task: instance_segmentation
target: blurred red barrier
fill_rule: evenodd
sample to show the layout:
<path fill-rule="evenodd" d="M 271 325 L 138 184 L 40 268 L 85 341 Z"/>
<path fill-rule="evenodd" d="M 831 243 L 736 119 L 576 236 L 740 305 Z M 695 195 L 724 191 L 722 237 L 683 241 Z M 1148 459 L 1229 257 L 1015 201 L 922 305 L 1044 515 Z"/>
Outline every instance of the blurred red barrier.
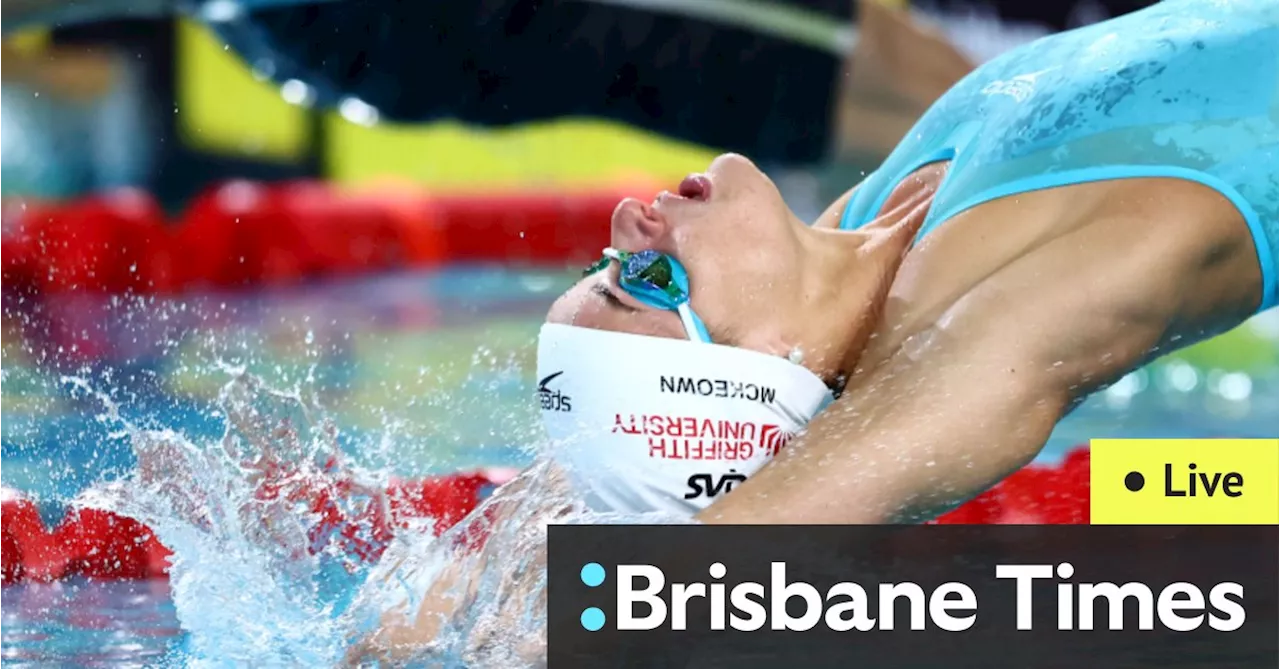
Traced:
<path fill-rule="evenodd" d="M 18 580 L 39 581 L 49 581 L 60 577 L 66 562 L 66 552 L 46 528 L 34 503 L 23 498 L 15 491 L 6 488 L 0 490 L 0 534 L 3 538 L 3 582 L 7 584 Z"/>
<path fill-rule="evenodd" d="M 22 580 L 44 582 L 75 575 L 100 579 L 137 579 L 163 576 L 166 572 L 168 552 L 147 528 L 136 521 L 101 510 L 81 510 L 72 512 L 52 531 L 46 530 L 34 503 L 5 488 L 3 492 L 3 518 L 0 522 L 0 535 L 3 545 L 3 583 L 8 584 Z"/>
<path fill-rule="evenodd" d="M 416 268 L 438 266 L 450 260 L 444 234 L 444 221 L 439 204 L 432 198 L 419 195 L 401 195 L 389 193 L 369 194 L 364 197 L 376 198 L 400 231 L 402 247 L 402 258 L 408 266 Z"/>
<path fill-rule="evenodd" d="M 0 535 L 0 575 L 2 575 L 2 583 L 6 585 L 20 580 L 24 574 L 21 550 L 15 535 L 11 532 L 7 531 Z"/>
<path fill-rule="evenodd" d="M 533 193 L 502 195 L 459 195 L 442 197 L 437 200 L 443 227 L 444 244 L 449 260 L 465 262 L 568 263 L 585 264 L 595 260 L 609 243 L 611 214 L 622 198 L 636 191 L 632 189 L 579 194 L 572 196 Z"/>
<path fill-rule="evenodd" d="M 346 275 L 430 266 L 443 259 L 443 250 L 433 210 L 425 197 L 397 198 L 387 194 L 350 195 L 333 192 L 319 184 L 296 184 L 277 193 L 281 203 L 280 215 L 293 220 L 310 242 L 313 262 L 312 273 L 319 275 Z"/>
<path fill-rule="evenodd" d="M 458 258 L 448 254 L 439 208 L 426 195 L 377 193 L 345 194 L 318 182 L 293 182 L 266 187 L 245 182 L 226 184 L 197 198 L 187 212 L 179 234 L 184 249 L 197 258 L 189 267 L 194 283 L 220 287 L 291 283 L 307 278 L 427 267 Z"/>
<path fill-rule="evenodd" d="M 476 473 L 393 483 L 389 490 L 393 522 L 403 528 L 409 520 L 416 518 L 431 518 L 436 520 L 435 531 L 438 535 L 461 520 L 479 504 L 481 490 L 492 483 L 490 478 L 482 474 Z"/>
<path fill-rule="evenodd" d="M 470 193 L 433 197 L 417 191 L 345 193 L 319 182 L 290 182 L 271 185 L 237 181 L 214 186 L 194 199 L 178 225 L 167 225 L 159 206 L 143 192 L 124 190 L 62 204 L 20 203 L 4 211 L 3 264 L 5 291 L 173 293 L 186 287 L 225 288 L 293 283 L 308 278 L 434 266 L 446 262 L 549 263 L 559 265 L 590 262 L 608 242 L 611 213 L 623 196 L 651 194 L 651 185 L 573 193 Z"/>
<path fill-rule="evenodd" d="M 1014 473 L 995 486 L 965 504 L 933 521 L 937 524 L 1088 524 L 1090 507 L 1089 494 L 1089 452 L 1087 447 L 1078 447 L 1069 453 L 1061 463 L 1055 466 L 1030 465 Z"/>
<path fill-rule="evenodd" d="M 25 580 L 52 580 L 72 575 L 103 579 L 128 579 L 160 577 L 167 573 L 169 551 L 140 523 L 101 510 L 72 511 L 53 532 L 46 531 L 34 504 L 7 488 L 3 492 L 3 520 L 0 531 L 3 547 L 4 584 Z M 354 491 L 349 481 L 338 478 L 290 492 L 292 502 L 305 502 L 317 520 L 310 532 L 314 553 L 333 544 L 354 561 L 377 561 L 397 531 L 409 529 L 415 519 L 433 519 L 437 536 L 460 521 L 479 506 L 484 488 L 507 482 L 514 472 L 495 470 L 392 483 L 387 490 L 388 510 L 381 504 L 367 505 L 357 518 L 349 516 L 342 501 Z M 1086 447 L 1074 451 L 1058 466 L 1028 466 L 970 502 L 932 522 L 936 524 L 1087 524 L 1089 507 L 1089 455 Z M 463 541 L 482 541 L 487 526 L 479 522 Z M 268 485 L 261 490 L 265 500 L 281 493 L 282 489 Z"/>
<path fill-rule="evenodd" d="M 36 505 L 15 491 L 3 489 L 3 516 L 0 526 L 4 584 L 22 581 L 49 581 L 75 576 L 97 579 L 140 579 L 166 576 L 170 551 L 162 545 L 151 530 L 135 520 L 102 510 L 80 509 L 71 511 L 51 533 L 40 518 Z M 371 504 L 357 517 L 348 516 L 341 496 L 353 494 L 350 482 L 339 478 L 290 494 L 292 502 L 306 502 L 316 521 L 310 532 L 314 553 L 333 544 L 354 561 L 371 562 L 378 559 L 397 531 L 409 528 L 414 518 L 433 518 L 437 535 L 451 527 L 480 505 L 482 488 L 500 483 L 508 475 L 499 471 L 497 480 L 482 472 L 393 483 L 387 490 L 389 518 L 383 504 Z M 265 498 L 272 498 L 281 491 L 269 486 L 262 491 Z"/>
<path fill-rule="evenodd" d="M 271 191 L 262 185 L 242 181 L 223 184 L 201 194 L 192 202 L 177 233 L 177 245 L 183 257 L 183 283 L 193 286 L 224 288 L 285 282 L 299 278 L 314 265 L 314 252 L 310 239 L 294 219 L 282 215 Z"/>
<path fill-rule="evenodd" d="M 152 531 L 137 521 L 94 508 L 71 511 L 53 532 L 53 540 L 69 554 L 61 577 L 76 575 L 96 579 L 139 579 L 163 576 L 167 571 L 167 557 L 171 554 L 160 543 Z"/>
<path fill-rule="evenodd" d="M 27 295 L 38 291 L 41 279 L 41 267 L 38 242 L 32 221 L 44 215 L 36 210 L 45 208 L 39 202 L 7 203 L 3 212 L 2 231 L 0 235 L 0 267 L 3 272 L 0 276 L 6 292 Z"/>
<path fill-rule="evenodd" d="M 991 489 L 982 493 L 973 499 L 932 521 L 931 524 L 958 524 L 962 525 L 983 524 L 996 524 L 1001 516 L 1000 500 L 995 489 Z"/>
<path fill-rule="evenodd" d="M 5 240 L 5 272 L 27 277 L 39 290 L 51 292 L 149 292 L 154 289 L 159 267 L 166 263 L 168 234 L 163 213 L 156 202 L 140 190 L 122 190 L 63 204 L 33 203 L 6 213 Z"/>
<path fill-rule="evenodd" d="M 0 562 L 2 562 L 3 583 L 8 584 L 26 577 L 25 561 L 27 549 L 23 544 L 29 542 L 34 545 L 44 537 L 46 531 L 34 504 L 21 498 L 16 491 L 5 488 L 0 490 Z"/>

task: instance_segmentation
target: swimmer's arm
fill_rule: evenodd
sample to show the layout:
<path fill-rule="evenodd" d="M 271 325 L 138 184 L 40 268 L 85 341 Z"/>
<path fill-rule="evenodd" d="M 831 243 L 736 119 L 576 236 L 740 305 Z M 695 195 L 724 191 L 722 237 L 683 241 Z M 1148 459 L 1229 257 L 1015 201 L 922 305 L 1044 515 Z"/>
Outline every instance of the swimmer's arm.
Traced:
<path fill-rule="evenodd" d="M 854 385 L 777 458 L 731 494 L 702 513 L 699 521 L 731 524 L 873 524 L 922 521 L 939 514 L 1027 463 L 1040 449 L 1069 402 L 1064 394 L 1037 391 L 1036 384 L 1023 381 L 1037 375 L 1016 346 L 967 346 L 958 341 L 945 344 L 959 349 L 948 353 L 935 341 L 935 353 L 915 360 L 908 352 L 893 357 Z"/>
<path fill-rule="evenodd" d="M 911 13 L 879 0 L 854 0 L 859 39 L 843 66 L 838 80 L 832 121 L 834 130 L 833 152 L 838 161 L 872 165 L 887 156 L 933 102 L 974 68 L 974 63 L 940 32 L 912 17 Z"/>
<path fill-rule="evenodd" d="M 1164 181 L 1157 185 L 1145 184 L 1139 197 L 1127 188 L 1097 184 L 1062 194 L 1073 202 L 1091 197 L 1092 189 L 1115 188 L 1115 205 L 1080 212 L 1090 222 L 999 269 L 951 303 L 878 363 L 855 374 L 846 393 L 779 457 L 699 517 L 706 523 L 871 523 L 914 522 L 931 518 L 985 489 L 1036 457 L 1056 424 L 1079 400 L 1157 356 L 1231 328 L 1252 313 L 1261 299 L 1261 279 L 1253 243 L 1237 211 L 1223 198 L 1205 188 Z M 1026 215 L 1030 212 L 1014 202 L 971 209 L 974 217 Z"/>
<path fill-rule="evenodd" d="M 493 555 L 502 548 L 486 542 L 478 550 L 468 543 L 455 544 L 448 567 L 431 579 L 431 585 L 417 597 L 415 612 L 399 608 L 383 612 L 377 629 L 350 646 L 342 666 L 365 666 L 374 661 L 394 666 L 405 663 L 434 643 L 451 622 L 472 600 Z M 562 471 L 549 464 L 542 463 L 516 477 L 494 493 L 490 500 L 463 520 L 446 538 L 477 531 L 504 535 L 506 542 L 518 531 L 516 526 L 533 522 L 534 526 L 557 522 L 569 510 L 564 504 L 570 493 Z M 507 596 L 504 614 L 517 618 L 528 609 L 529 598 L 545 596 L 540 587 L 545 568 L 545 545 L 534 542 L 529 548 L 535 551 L 532 564 L 525 571 L 509 573 L 501 591 Z M 536 666 L 545 653 L 545 636 L 535 635 L 521 640 L 516 650 L 528 666 Z M 510 644 L 511 640 L 496 634 L 507 621 L 497 620 L 498 625 L 473 629 L 469 641 L 476 648 L 488 644 Z M 403 576 L 402 570 L 415 569 L 410 556 L 400 555 L 397 562 L 378 566 L 383 575 L 369 592 L 377 593 L 378 584 Z M 540 486 L 536 494 L 528 494 L 532 485 Z"/>

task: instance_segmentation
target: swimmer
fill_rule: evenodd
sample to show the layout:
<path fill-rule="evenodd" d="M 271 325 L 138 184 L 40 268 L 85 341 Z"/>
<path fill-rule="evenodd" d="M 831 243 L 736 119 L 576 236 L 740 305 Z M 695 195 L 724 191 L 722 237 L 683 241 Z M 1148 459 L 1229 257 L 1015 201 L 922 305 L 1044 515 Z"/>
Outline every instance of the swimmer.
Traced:
<path fill-rule="evenodd" d="M 1094 26 L 1041 39 L 983 65 L 938 100 L 875 173 L 834 202 L 813 225 L 797 219 L 768 178 L 742 155 L 725 155 L 652 202 L 624 199 L 612 216 L 611 245 L 584 278 L 556 301 L 539 336 L 538 400 L 554 464 L 598 511 L 664 512 L 709 523 L 888 523 L 926 520 L 970 498 L 1036 457 L 1057 422 L 1084 398 L 1154 358 L 1224 331 L 1277 304 L 1277 8 L 1270 0 L 1167 2 Z M 442 608 L 428 602 L 409 626 L 387 627 L 385 641 L 356 649 L 389 657 L 429 638 Z"/>
<path fill-rule="evenodd" d="M 1057 422 L 1084 398 L 1154 358 L 1224 331 L 1277 304 L 1277 4 L 1269 0 L 1218 3 L 1170 0 L 1097 25 L 1043 38 L 981 66 L 937 100 L 876 172 L 832 204 L 812 226 L 794 216 L 771 181 L 743 156 L 725 155 L 650 203 L 625 199 L 612 215 L 611 246 L 590 274 L 555 302 L 539 335 L 538 392 L 562 399 L 541 404 L 557 463 L 599 508 L 630 512 L 672 510 L 712 523 L 888 523 L 926 520 L 975 495 L 1036 457 Z"/>

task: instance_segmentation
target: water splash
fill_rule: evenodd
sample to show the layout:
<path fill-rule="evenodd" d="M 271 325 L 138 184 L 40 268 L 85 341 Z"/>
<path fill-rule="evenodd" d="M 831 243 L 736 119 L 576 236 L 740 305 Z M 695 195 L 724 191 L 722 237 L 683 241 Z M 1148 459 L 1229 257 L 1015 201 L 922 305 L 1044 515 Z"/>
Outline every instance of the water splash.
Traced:
<path fill-rule="evenodd" d="M 124 479 L 90 488 L 75 503 L 111 511 L 145 522 L 174 553 L 170 578 L 178 618 L 189 637 L 188 666 L 262 665 L 329 666 L 345 661 L 429 662 L 433 666 L 506 667 L 539 666 L 545 659 L 546 526 L 553 523 L 688 522 L 679 518 L 601 514 L 590 511 L 553 466 L 542 460 L 497 492 L 464 520 L 436 539 L 429 518 L 401 530 L 374 565 L 350 549 L 355 538 L 370 546 L 389 539 L 378 519 L 387 517 L 385 472 L 342 466 L 342 489 L 332 488 L 339 450 L 337 429 L 312 394 L 276 390 L 240 368 L 225 367 L 231 377 L 216 403 L 228 426 L 221 439 L 199 442 L 171 430 L 143 429 L 126 421 L 112 399 L 78 378 L 66 380 L 103 405 L 102 419 L 113 423 L 129 439 L 138 459 L 137 469 Z M 345 518 L 358 519 L 353 532 L 326 532 L 326 517 L 314 505 L 318 488 Z"/>
<path fill-rule="evenodd" d="M 192 664 L 330 664 L 343 652 L 335 614 L 343 606 L 363 575 L 350 556 L 340 554 L 332 542 L 317 544 L 314 530 L 322 520 L 304 502 L 303 489 L 325 479 L 326 468 L 337 454 L 336 430 L 322 412 L 300 394 L 275 391 L 241 370 L 230 370 L 234 375 L 217 402 L 228 423 L 223 439 L 199 444 L 174 431 L 141 429 L 122 418 L 114 401 L 80 382 L 72 381 L 104 406 L 103 416 L 128 434 L 139 464 L 127 478 L 89 489 L 75 501 L 80 505 L 108 510 L 137 519 L 151 527 L 163 543 L 174 551 L 170 576 L 178 618 L 189 635 Z M 383 499 L 355 494 L 341 501 L 355 517 Z M 353 470 L 373 490 L 381 484 L 373 473 Z"/>
<path fill-rule="evenodd" d="M 528 667 L 545 665 L 546 622 L 546 527 L 553 524 L 682 524 L 694 521 L 686 517 L 660 513 L 620 514 L 591 511 L 555 466 L 543 459 L 505 486 L 469 516 L 435 541 L 424 540 L 421 535 L 406 537 L 387 552 L 345 617 L 345 627 L 355 634 L 347 659 L 448 667 Z"/>

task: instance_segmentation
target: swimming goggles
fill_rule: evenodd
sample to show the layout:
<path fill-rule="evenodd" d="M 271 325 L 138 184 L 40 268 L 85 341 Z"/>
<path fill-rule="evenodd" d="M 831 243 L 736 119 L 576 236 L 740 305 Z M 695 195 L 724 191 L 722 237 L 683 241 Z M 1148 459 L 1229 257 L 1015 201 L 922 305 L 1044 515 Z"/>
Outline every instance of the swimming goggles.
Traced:
<path fill-rule="evenodd" d="M 606 268 L 614 259 L 620 263 L 619 284 L 628 294 L 642 303 L 653 308 L 676 312 L 679 316 L 689 339 L 711 344 L 711 339 L 703 322 L 692 310 L 689 304 L 689 281 L 687 273 L 679 261 L 668 255 L 652 250 L 646 250 L 632 253 L 618 250 L 611 247 L 604 249 L 602 258 L 584 271 L 584 277 Z"/>

